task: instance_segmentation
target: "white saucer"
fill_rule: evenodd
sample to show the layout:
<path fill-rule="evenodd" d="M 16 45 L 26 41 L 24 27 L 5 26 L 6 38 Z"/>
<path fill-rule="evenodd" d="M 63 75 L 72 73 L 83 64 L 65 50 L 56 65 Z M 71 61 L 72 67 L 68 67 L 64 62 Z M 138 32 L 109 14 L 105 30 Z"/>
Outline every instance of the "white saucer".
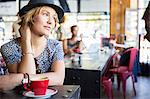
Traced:
<path fill-rule="evenodd" d="M 34 95 L 34 92 L 30 91 L 26 91 L 22 94 L 27 97 L 40 98 L 48 98 L 57 93 L 58 91 L 55 89 L 47 89 L 46 94 L 44 95 Z"/>

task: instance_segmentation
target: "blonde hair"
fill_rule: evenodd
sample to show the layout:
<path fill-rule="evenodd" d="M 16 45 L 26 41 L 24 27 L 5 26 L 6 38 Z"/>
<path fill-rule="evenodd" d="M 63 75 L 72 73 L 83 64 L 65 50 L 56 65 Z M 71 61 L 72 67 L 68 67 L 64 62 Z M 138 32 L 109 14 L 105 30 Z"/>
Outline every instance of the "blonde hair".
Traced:
<path fill-rule="evenodd" d="M 29 11 L 24 15 L 20 17 L 21 20 L 20 25 L 23 26 L 28 25 L 30 27 L 34 24 L 33 17 L 39 14 L 41 9 L 47 6 L 42 6 L 34 8 Z M 55 19 L 55 27 L 59 24 L 58 15 L 57 15 Z"/>

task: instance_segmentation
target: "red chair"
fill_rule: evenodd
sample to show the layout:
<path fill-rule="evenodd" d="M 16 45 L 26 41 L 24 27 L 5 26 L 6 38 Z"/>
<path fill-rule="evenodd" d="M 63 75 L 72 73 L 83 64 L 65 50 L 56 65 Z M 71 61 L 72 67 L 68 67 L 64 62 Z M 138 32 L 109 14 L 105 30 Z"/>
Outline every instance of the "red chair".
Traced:
<path fill-rule="evenodd" d="M 112 75 L 109 71 L 110 67 L 112 64 L 112 60 L 114 56 L 113 54 L 112 56 L 110 56 L 105 65 L 101 73 L 101 83 L 104 89 L 104 90 L 108 97 L 108 99 L 113 99 L 112 87 L 112 83 L 111 79 L 113 75 L 113 73 Z"/>
<path fill-rule="evenodd" d="M 134 82 L 134 76 L 132 72 L 134 65 L 134 61 L 135 61 L 138 50 L 136 48 L 132 48 L 128 49 L 124 52 L 121 54 L 121 57 L 126 54 L 129 54 L 129 58 L 126 58 L 130 61 L 129 62 L 127 66 L 125 65 L 121 65 L 121 61 L 119 64 L 120 64 L 119 67 L 118 67 L 108 70 L 114 74 L 117 74 L 117 77 L 120 77 L 118 78 L 117 79 L 118 83 L 118 90 L 120 87 L 120 79 L 122 82 L 122 87 L 124 99 L 125 99 L 126 93 L 126 81 L 129 77 L 133 77 L 132 78 L 133 87 L 135 95 L 136 95 L 136 92 Z"/>
<path fill-rule="evenodd" d="M 112 88 L 112 83 L 111 79 L 106 77 L 105 79 L 103 76 L 102 80 L 103 78 L 102 83 L 102 85 L 108 97 L 108 99 L 113 99 Z"/>

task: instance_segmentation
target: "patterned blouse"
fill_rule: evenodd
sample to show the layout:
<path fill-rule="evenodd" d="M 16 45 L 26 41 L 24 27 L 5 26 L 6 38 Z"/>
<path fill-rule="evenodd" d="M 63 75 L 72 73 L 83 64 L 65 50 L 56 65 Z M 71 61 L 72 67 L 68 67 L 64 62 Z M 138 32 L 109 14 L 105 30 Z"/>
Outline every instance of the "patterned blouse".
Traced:
<path fill-rule="evenodd" d="M 37 63 L 39 67 L 38 67 L 41 71 L 43 73 L 47 72 L 52 69 L 51 68 L 51 67 L 54 61 L 59 60 L 64 60 L 64 55 L 62 47 L 60 43 L 58 42 L 60 41 L 55 40 L 47 39 L 47 44 L 43 52 L 37 57 L 35 57 L 36 63 Z M 15 39 L 5 44 L 1 47 L 1 52 L 4 59 L 6 63 L 6 64 L 10 64 L 19 63 L 21 61 L 22 53 L 21 46 L 19 44 L 18 39 Z"/>

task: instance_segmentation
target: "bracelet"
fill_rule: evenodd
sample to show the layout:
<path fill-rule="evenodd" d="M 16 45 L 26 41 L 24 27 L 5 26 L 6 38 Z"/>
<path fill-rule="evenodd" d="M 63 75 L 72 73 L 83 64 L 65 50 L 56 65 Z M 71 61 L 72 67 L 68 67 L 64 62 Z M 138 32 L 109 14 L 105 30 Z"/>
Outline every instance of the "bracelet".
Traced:
<path fill-rule="evenodd" d="M 34 53 L 32 52 L 25 52 L 27 53 L 23 53 L 23 56 L 29 54 L 34 55 Z"/>
<path fill-rule="evenodd" d="M 29 74 L 27 73 L 23 73 L 24 76 L 21 82 L 23 83 L 21 84 L 29 83 L 30 81 Z"/>

